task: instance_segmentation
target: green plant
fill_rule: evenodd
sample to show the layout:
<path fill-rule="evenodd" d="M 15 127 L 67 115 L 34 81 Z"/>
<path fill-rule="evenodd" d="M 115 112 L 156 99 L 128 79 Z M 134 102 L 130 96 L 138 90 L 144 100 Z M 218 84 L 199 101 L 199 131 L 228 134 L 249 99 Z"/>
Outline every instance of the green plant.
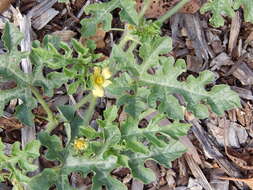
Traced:
<path fill-rule="evenodd" d="M 36 159 L 40 155 L 39 153 L 40 143 L 37 139 L 27 144 L 23 150 L 20 150 L 20 144 L 19 142 L 15 142 L 12 146 L 11 153 L 7 156 L 5 152 L 5 147 L 4 143 L 3 143 L 0 138 L 0 171 L 1 169 L 0 176 L 0 182 L 5 181 L 7 178 L 13 185 L 13 190 L 19 190 L 23 189 L 23 185 L 29 183 L 30 179 L 31 178 L 27 177 L 27 173 L 33 171 L 37 169 L 37 166 L 32 163 L 34 159 Z"/>
<path fill-rule="evenodd" d="M 210 20 L 210 22 L 213 26 L 218 27 L 219 27 L 224 25 L 224 20 L 223 16 L 228 16 L 233 17 L 235 14 L 235 10 L 239 9 L 241 7 L 243 8 L 244 14 L 244 18 L 246 22 L 253 22 L 253 1 L 251 0 L 209 0 L 206 4 L 205 3 L 201 9 L 202 14 L 203 13 L 209 11 L 213 12 L 212 13 L 212 16 Z"/>
<path fill-rule="evenodd" d="M 94 43 L 88 42 L 85 46 L 72 39 L 71 47 L 49 36 L 44 39 L 43 43 L 34 42 L 32 52 L 20 52 L 17 47 L 23 35 L 11 24 L 7 23 L 5 27 L 3 38 L 7 52 L 0 56 L 0 76 L 1 81 L 13 79 L 17 84 L 16 88 L 0 91 L 0 110 L 3 111 L 5 104 L 9 101 L 16 98 L 23 100 L 16 110 L 16 116 L 27 125 L 33 125 L 33 115 L 31 111 L 39 102 L 46 112 L 48 123 L 45 130 L 38 134 L 39 141 L 47 150 L 45 155 L 46 159 L 60 162 L 56 167 L 44 169 L 41 173 L 24 182 L 29 184 L 30 190 L 47 190 L 54 184 L 58 190 L 66 190 L 75 189 L 70 185 L 68 176 L 73 172 L 79 172 L 85 177 L 88 173 L 93 173 L 93 190 L 101 190 L 104 185 L 109 190 L 125 190 L 126 186 L 118 180 L 111 176 L 111 172 L 118 167 L 125 167 L 130 169 L 133 176 L 145 183 L 151 183 L 155 178 L 153 172 L 144 166 L 145 160 L 154 160 L 166 167 L 170 167 L 173 160 L 181 156 L 187 149 L 177 140 L 181 136 L 186 135 L 190 125 L 183 122 L 185 110 L 191 112 L 198 118 L 206 118 L 211 110 L 220 116 L 227 110 L 240 106 L 240 98 L 227 85 L 214 85 L 214 73 L 207 71 L 200 73 L 198 77 L 188 76 L 186 80 L 180 82 L 178 78 L 186 69 L 185 61 L 181 59 L 175 61 L 172 57 L 165 56 L 172 50 L 172 39 L 166 36 L 161 36 L 160 29 L 162 23 L 187 1 L 183 0 L 173 9 L 164 16 L 155 21 L 148 21 L 144 19 L 143 14 L 148 6 L 148 2 L 139 14 L 135 10 L 134 1 L 124 0 L 113 0 L 106 3 L 89 5 L 85 11 L 91 14 L 90 18 L 82 21 L 82 26 L 83 35 L 90 36 L 96 34 L 96 26 L 102 24 L 105 31 L 114 30 L 124 31 L 119 43 L 113 45 L 110 57 L 103 61 L 99 61 L 100 56 L 94 53 Z M 75 105 L 64 105 L 58 106 L 58 112 L 54 113 L 40 94 L 38 86 L 48 98 L 53 96 L 53 90 L 64 85 L 66 88 L 66 93 L 75 94 L 79 88 L 83 92 L 91 92 Z M 107 108 L 103 113 L 103 119 L 97 121 L 100 129 L 96 130 L 88 124 L 94 111 L 97 98 L 103 96 L 104 92 L 116 99 L 116 105 Z M 120 20 L 126 24 L 124 29 L 111 29 L 111 11 L 120 7 Z M 33 66 L 33 72 L 28 74 L 23 73 L 19 66 L 21 59 L 28 56 Z M 63 143 L 57 135 L 51 135 L 52 130 L 57 127 L 60 122 L 64 125 L 67 141 Z M 145 126 L 139 127 L 140 121 L 156 111 L 156 115 Z M 118 122 L 118 113 L 120 106 L 128 114 L 124 121 Z M 85 103 L 90 103 L 83 117 L 75 113 Z M 160 126 L 161 120 L 170 118 L 173 122 L 165 126 Z M 44 68 L 51 68 L 50 72 L 44 74 Z M 178 102 L 177 96 L 180 96 L 183 102 Z M 212 84 L 212 88 L 207 89 L 207 84 Z"/>

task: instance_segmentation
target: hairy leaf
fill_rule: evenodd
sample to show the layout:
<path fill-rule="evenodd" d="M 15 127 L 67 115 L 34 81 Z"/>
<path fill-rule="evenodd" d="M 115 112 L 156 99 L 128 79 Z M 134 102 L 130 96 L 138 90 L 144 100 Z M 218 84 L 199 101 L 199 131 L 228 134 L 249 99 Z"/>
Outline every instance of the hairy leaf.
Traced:
<path fill-rule="evenodd" d="M 210 22 L 213 26 L 218 27 L 223 26 L 224 24 L 224 20 L 223 15 L 232 17 L 235 15 L 234 10 L 236 10 L 241 7 L 244 9 L 244 15 L 245 21 L 249 22 L 253 22 L 253 2 L 250 0 L 210 0 L 206 3 L 205 3 L 201 9 L 202 14 L 203 13 L 209 11 L 213 12 L 212 13 L 212 16 L 210 20 Z"/>
<path fill-rule="evenodd" d="M 162 148 L 167 146 L 167 143 L 168 139 L 162 139 L 158 136 L 156 135 L 162 135 L 170 137 L 168 138 L 173 138 L 177 139 L 180 136 L 186 135 L 187 132 L 189 128 L 188 124 L 179 123 L 175 123 L 168 125 L 164 126 L 160 126 L 159 124 L 163 118 L 164 120 L 166 116 L 158 114 L 155 118 L 153 118 L 145 128 L 139 128 L 138 125 L 140 121 L 143 118 L 135 119 L 129 117 L 122 125 L 121 131 L 122 133 L 122 138 L 126 143 L 126 147 L 130 149 L 135 152 L 138 152 L 146 154 L 146 153 L 150 152 L 149 148 L 143 144 L 143 139 L 144 139 L 148 140 L 153 147 L 155 147 Z"/>
<path fill-rule="evenodd" d="M 147 160 L 154 160 L 161 164 L 165 167 L 170 168 L 171 166 L 171 161 L 172 161 L 181 156 L 185 151 L 185 147 L 178 141 L 171 141 L 166 147 L 162 148 L 154 147 L 150 153 L 149 154 L 135 153 L 127 152 L 124 154 L 128 155 L 129 159 L 129 166 L 132 172 L 133 177 L 134 177 L 140 180 L 145 183 L 150 183 L 155 180 L 155 176 L 151 169 L 145 168 L 143 163 Z"/>
<path fill-rule="evenodd" d="M 135 1 L 130 0 L 111 0 L 111 1 L 104 3 L 97 4 L 99 3 L 89 5 L 85 8 L 85 12 L 88 14 L 92 14 L 91 18 L 86 18 L 81 21 L 82 27 L 82 34 L 85 36 L 91 36 L 95 34 L 98 26 L 100 24 L 102 24 L 103 28 L 105 31 L 109 31 L 111 28 L 112 17 L 111 13 L 114 9 L 119 8 L 121 8 L 120 16 L 122 20 L 122 21 L 126 21 L 132 24 L 138 25 L 138 20 L 137 13 L 135 9 Z"/>
<path fill-rule="evenodd" d="M 40 135 L 38 136 L 41 143 L 41 144 L 47 148 L 46 157 L 47 159 L 52 161 L 57 160 L 63 162 L 64 162 L 68 153 L 68 150 L 64 149 L 64 148 L 60 140 L 56 135 L 50 136 L 50 134 L 46 132 L 42 132 L 38 134 Z"/>
<path fill-rule="evenodd" d="M 212 72 L 208 71 L 201 72 L 197 78 L 189 76 L 186 81 L 181 82 L 177 80 L 178 76 L 185 71 L 186 66 L 183 60 L 179 60 L 174 64 L 173 64 L 165 58 L 160 58 L 161 66 L 157 65 L 158 69 L 154 75 L 146 73 L 140 76 L 140 80 L 144 82 L 151 87 L 163 88 L 166 92 L 166 95 L 180 94 L 184 99 L 187 109 L 192 112 L 198 117 L 202 118 L 208 116 L 208 111 L 206 110 L 210 107 L 212 111 L 219 115 L 223 114 L 225 110 L 233 109 L 240 106 L 240 101 L 239 96 L 226 85 L 216 85 L 208 91 L 206 89 L 206 85 L 214 81 L 214 75 Z M 199 108 L 207 114 L 199 113 Z"/>
<path fill-rule="evenodd" d="M 29 126 L 33 126 L 34 125 L 33 121 L 34 117 L 31 110 L 36 107 L 36 100 L 32 97 L 31 86 L 37 86 L 42 87 L 46 95 L 51 96 L 53 95 L 53 88 L 54 86 L 51 80 L 43 76 L 43 65 L 41 62 L 37 62 L 36 57 L 31 53 L 30 59 L 33 65 L 33 72 L 28 74 L 23 72 L 20 67 L 20 63 L 22 59 L 28 57 L 28 52 L 20 52 L 17 48 L 22 38 L 22 33 L 12 24 L 6 23 L 2 39 L 8 52 L 0 55 L 0 83 L 2 76 L 4 80 L 10 80 L 16 82 L 16 87 L 9 89 L 5 90 L 1 90 L 0 95 L 0 115 L 2 115 L 5 104 L 14 99 L 19 99 L 23 101 L 16 109 L 16 115 L 20 121 Z"/>
<path fill-rule="evenodd" d="M 32 178 L 29 183 L 29 186 L 31 190 L 47 190 L 54 185 L 56 186 L 57 190 L 75 190 L 74 188 L 70 186 L 68 178 L 68 175 L 71 173 L 68 173 L 61 169 L 55 170 L 57 169 L 50 168 L 46 168 L 38 175 Z"/>
<path fill-rule="evenodd" d="M 84 176 L 91 172 L 95 173 L 94 174 L 92 188 L 92 190 L 100 190 L 104 186 L 109 190 L 116 190 L 114 189 L 121 190 L 126 190 L 127 188 L 120 182 L 114 178 L 110 176 L 110 172 L 116 167 L 117 159 L 116 157 L 108 157 L 107 159 L 97 160 L 87 160 L 83 158 L 78 158 L 70 157 L 67 159 L 66 166 L 66 170 L 74 171 L 78 171 L 83 172 Z"/>
<path fill-rule="evenodd" d="M 34 140 L 28 143 L 22 151 L 20 148 L 20 144 L 19 142 L 15 142 L 12 146 L 11 152 L 9 155 L 5 155 L 4 150 L 4 145 L 0 138 L 0 170 L 4 170 L 3 169 L 8 171 L 8 173 L 2 173 L 0 174 L 0 178 L 3 178 L 4 175 L 9 175 L 9 179 L 13 184 L 15 188 L 21 184 L 22 183 L 27 183 L 30 179 L 26 176 L 27 172 L 33 171 L 37 169 L 37 166 L 33 164 L 33 160 L 37 158 L 40 154 L 39 155 L 40 142 L 36 140 Z"/>
<path fill-rule="evenodd" d="M 244 11 L 244 18 L 246 22 L 250 22 L 253 23 L 253 1 L 251 0 L 235 0 L 234 6 L 233 7 L 234 9 L 238 9 L 238 8 L 242 7 Z"/>

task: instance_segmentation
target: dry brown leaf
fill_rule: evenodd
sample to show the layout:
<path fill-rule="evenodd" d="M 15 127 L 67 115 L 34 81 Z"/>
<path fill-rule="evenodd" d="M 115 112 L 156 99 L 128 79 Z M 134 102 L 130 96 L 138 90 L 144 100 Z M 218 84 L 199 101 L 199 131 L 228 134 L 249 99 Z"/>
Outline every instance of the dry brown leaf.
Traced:
<path fill-rule="evenodd" d="M 19 129 L 23 127 L 23 126 L 17 119 L 10 117 L 12 118 L 0 117 L 0 128 L 2 128 L 6 130 L 11 131 L 15 129 Z"/>
<path fill-rule="evenodd" d="M 150 6 L 147 10 L 145 14 L 146 17 L 149 18 L 157 18 L 163 15 L 170 9 L 174 7 L 180 0 L 169 0 L 171 1 L 165 0 L 153 0 Z M 201 6 L 201 1 L 199 0 L 191 0 L 190 2 L 186 3 L 182 9 L 179 11 L 182 13 L 190 13 L 192 14 L 198 11 Z M 136 0 L 137 6 L 137 11 L 140 11 L 143 5 L 143 0 Z"/>
<path fill-rule="evenodd" d="M 101 49 L 105 48 L 106 45 L 104 40 L 106 33 L 102 28 L 101 26 L 98 26 L 96 34 L 88 38 L 83 38 L 82 36 L 80 40 L 82 44 L 85 44 L 87 40 L 91 40 L 95 41 L 96 45 L 97 48 Z"/>
<path fill-rule="evenodd" d="M 220 179 L 226 180 L 230 180 L 234 181 L 243 182 L 247 184 L 250 188 L 251 189 L 253 189 L 253 178 L 245 179 L 236 178 L 228 177 L 217 177 Z"/>
<path fill-rule="evenodd" d="M 10 6 L 12 1 L 13 3 L 13 0 L 12 0 L 0 0 L 0 13 L 2 13 L 8 9 Z"/>

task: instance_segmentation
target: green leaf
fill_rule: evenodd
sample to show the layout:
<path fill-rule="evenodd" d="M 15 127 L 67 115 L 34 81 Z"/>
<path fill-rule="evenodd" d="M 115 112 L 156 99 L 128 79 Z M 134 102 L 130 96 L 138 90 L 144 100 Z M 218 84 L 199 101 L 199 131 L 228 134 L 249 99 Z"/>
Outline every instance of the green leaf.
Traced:
<path fill-rule="evenodd" d="M 2 39 L 4 42 L 5 47 L 8 49 L 8 52 L 15 51 L 17 50 L 17 47 L 23 38 L 23 34 L 20 32 L 19 32 L 18 28 L 17 28 L 11 23 L 7 22 L 5 26 L 4 31 L 2 38 Z"/>
<path fill-rule="evenodd" d="M 75 108 L 73 106 L 65 105 L 61 105 L 63 106 L 59 106 L 58 109 L 64 118 L 65 122 L 66 122 L 70 125 L 71 131 L 71 135 L 69 141 L 69 142 L 73 142 L 73 141 L 77 135 L 78 137 L 79 131 L 80 125 L 81 127 L 83 123 L 83 119 L 79 116 L 75 114 Z"/>
<path fill-rule="evenodd" d="M 59 3 L 69 3 L 69 0 L 58 0 Z"/>
<path fill-rule="evenodd" d="M 167 95 L 167 91 L 165 89 L 158 86 L 154 86 L 151 90 L 151 92 L 148 97 L 148 103 L 150 107 L 155 108 L 157 107 L 157 101 L 159 101 L 160 102 L 158 108 L 159 112 L 162 113 L 166 113 L 170 118 L 178 120 L 182 120 L 184 117 L 183 110 L 178 101 L 173 95 Z"/>
<path fill-rule="evenodd" d="M 114 189 L 121 190 L 127 190 L 126 186 L 121 183 L 121 182 L 110 176 L 111 171 L 116 167 L 117 159 L 116 157 L 108 157 L 107 159 L 103 160 L 87 160 L 83 158 L 81 158 L 69 157 L 66 162 L 66 170 L 71 171 L 78 171 L 83 172 L 84 176 L 91 172 L 93 172 L 94 175 L 92 181 L 93 181 L 92 186 L 92 190 L 101 190 L 103 186 L 105 186 L 107 190 L 116 190 Z"/>
<path fill-rule="evenodd" d="M 109 31 L 111 28 L 112 17 L 111 13 L 114 9 L 119 8 L 121 8 L 120 16 L 122 21 L 124 21 L 137 25 L 138 23 L 138 17 L 137 13 L 135 9 L 135 1 L 130 0 L 111 0 L 111 1 L 103 3 L 98 3 L 92 4 L 90 5 L 85 8 L 85 14 L 89 14 L 93 15 L 89 18 L 86 18 L 81 21 L 82 27 L 81 31 L 84 36 L 91 36 L 96 34 L 96 31 L 99 24 L 102 24 L 102 26 L 105 31 Z"/>
<path fill-rule="evenodd" d="M 224 25 L 224 21 L 223 16 L 228 16 L 232 17 L 236 15 L 235 14 L 234 10 L 236 10 L 242 7 L 244 11 L 244 17 L 246 22 L 252 22 L 253 24 L 253 2 L 250 0 L 210 0 L 206 3 L 205 3 L 201 9 L 201 13 L 208 12 L 206 11 L 210 11 L 212 12 L 212 16 L 210 20 L 210 22 L 213 26 L 218 27 L 222 26 Z"/>
<path fill-rule="evenodd" d="M 119 129 L 116 123 L 112 121 L 114 121 L 116 119 L 117 115 L 117 110 L 116 106 L 113 106 L 108 108 L 104 111 L 104 115 L 105 119 L 103 120 L 98 120 L 98 123 L 100 127 L 103 131 L 103 141 L 100 148 L 96 150 L 96 154 L 99 155 L 103 156 L 104 152 L 105 152 L 119 142 L 121 138 L 121 134 Z"/>
<path fill-rule="evenodd" d="M 28 143 L 22 151 L 20 148 L 20 144 L 19 142 L 15 142 L 12 146 L 11 153 L 7 157 L 4 153 L 4 144 L 3 144 L 0 139 L 0 170 L 7 170 L 9 173 L 8 179 L 12 182 L 13 182 L 14 188 L 18 188 L 21 183 L 27 183 L 30 179 L 26 176 L 27 172 L 33 171 L 37 169 L 37 166 L 33 164 L 34 159 L 38 158 L 40 154 L 39 155 L 40 142 L 36 140 L 34 140 Z M 0 178 L 3 178 L 2 174 L 0 174 Z M 4 174 L 6 178 L 6 173 Z"/>
<path fill-rule="evenodd" d="M 94 129 L 90 127 L 86 126 L 80 126 L 80 128 L 79 135 L 82 136 L 83 136 L 89 139 L 93 139 L 97 137 L 99 137 L 102 135 Z"/>
<path fill-rule="evenodd" d="M 235 0 L 233 8 L 235 9 L 239 9 L 241 7 L 243 8 L 244 14 L 244 18 L 246 22 L 250 22 L 253 23 L 253 1 L 251 0 Z"/>
<path fill-rule="evenodd" d="M 140 113 L 144 111 L 144 110 L 148 108 L 148 107 L 144 102 L 147 97 L 149 90 L 145 88 L 139 88 L 137 92 L 137 94 L 133 95 L 129 95 L 127 94 L 120 97 L 119 98 L 117 101 L 117 103 L 120 107 L 120 105 L 124 105 L 125 112 L 129 114 L 130 115 L 135 118 L 139 116 Z"/>
<path fill-rule="evenodd" d="M 149 65 L 149 66 L 158 64 L 159 59 L 158 59 L 160 55 L 165 54 L 171 51 L 172 49 L 172 42 L 171 38 L 165 37 L 156 37 L 156 38 L 149 41 L 144 42 L 141 47 L 140 50 L 140 55 L 143 60 L 142 68 L 141 66 L 140 69 L 146 69 L 144 65 Z"/>
<path fill-rule="evenodd" d="M 125 22 L 129 22 L 127 23 L 134 25 L 138 25 L 138 15 L 136 11 L 136 1 L 132 0 L 121 0 L 120 2 L 120 6 L 122 10 L 121 9 L 120 15 L 121 21 Z"/>
<path fill-rule="evenodd" d="M 16 87 L 9 89 L 5 90 L 1 90 L 0 95 L 0 115 L 3 115 L 3 110 L 6 104 L 13 99 L 20 98 L 24 103 L 18 107 L 16 111 L 17 117 L 24 123 L 29 126 L 33 126 L 33 117 L 31 111 L 36 105 L 34 98 L 32 97 L 30 89 L 28 87 L 30 82 L 28 74 L 23 73 L 20 68 L 20 63 L 23 58 L 27 57 L 27 52 L 22 52 L 18 51 L 17 46 L 20 42 L 23 36 L 13 24 L 6 23 L 4 30 L 4 35 L 3 33 L 2 39 L 8 51 L 5 53 L 0 55 L 0 82 L 2 82 L 1 76 L 5 80 L 11 80 L 16 82 Z M 26 111 L 26 114 L 22 113 Z"/>
<path fill-rule="evenodd" d="M 33 119 L 34 121 L 34 116 L 30 110 L 32 108 L 27 107 L 29 106 L 29 103 L 27 102 L 24 103 L 16 107 L 16 114 L 15 114 L 18 119 L 23 123 L 28 126 L 33 126 L 34 124 Z"/>
<path fill-rule="evenodd" d="M 147 160 L 154 160 L 161 164 L 165 167 L 170 168 L 171 166 L 171 161 L 172 161 L 181 156 L 185 151 L 186 150 L 184 146 L 178 141 L 171 141 L 167 146 L 163 148 L 153 147 L 151 150 L 149 154 L 135 153 L 128 152 L 124 153 L 129 157 L 129 164 L 133 177 L 138 179 L 144 183 L 146 184 L 149 183 L 153 182 L 155 180 L 155 176 L 151 169 L 145 168 L 143 163 Z"/>
<path fill-rule="evenodd" d="M 140 80 L 150 87 L 155 88 L 160 88 L 165 89 L 167 97 L 169 95 L 177 94 L 181 95 L 184 99 L 187 109 L 195 114 L 195 116 L 202 118 L 207 116 L 207 110 L 209 106 L 212 111 L 219 115 L 224 114 L 224 111 L 238 107 L 240 107 L 240 101 L 239 96 L 226 85 L 216 85 L 208 91 L 206 89 L 206 85 L 214 81 L 214 75 L 212 72 L 208 71 L 201 72 L 197 78 L 190 75 L 186 81 L 181 82 L 177 80 L 178 77 L 181 73 L 186 71 L 186 67 L 183 60 L 179 60 L 174 64 L 173 64 L 165 58 L 161 56 L 160 61 L 161 64 L 155 66 L 159 69 L 157 69 L 156 74 L 152 75 L 147 72 L 140 76 Z M 205 112 L 201 113 L 197 110 L 200 108 Z M 166 65 L 166 70 L 161 66 Z M 150 94 L 150 95 L 152 99 L 152 94 Z M 182 113 L 176 113 L 179 115 Z"/>
<path fill-rule="evenodd" d="M 98 3 L 92 4 L 86 7 L 85 9 L 85 13 L 88 14 L 92 14 L 92 16 L 93 17 L 84 19 L 81 21 L 82 27 L 81 31 L 84 36 L 90 36 L 95 35 L 98 24 L 102 24 L 105 31 L 109 31 L 111 27 L 112 17 L 111 13 L 110 12 L 119 6 L 119 0 L 112 0 L 112 1 L 104 3 Z"/>
<path fill-rule="evenodd" d="M 140 121 L 143 118 L 135 119 L 129 117 L 122 125 L 121 131 L 122 135 L 122 141 L 123 139 L 126 143 L 126 147 L 135 152 L 139 152 L 145 154 L 149 152 L 149 148 L 142 143 L 142 139 L 147 139 L 153 146 L 161 148 L 166 147 L 167 144 L 166 139 L 162 139 L 157 136 L 158 134 L 161 135 L 167 136 L 171 138 L 177 139 L 180 136 L 185 136 L 189 128 L 189 124 L 178 123 L 176 122 L 172 124 L 164 126 L 159 126 L 160 121 L 166 117 L 163 115 L 158 115 L 150 121 L 147 127 L 143 128 L 139 128 L 138 125 Z"/>
<path fill-rule="evenodd" d="M 68 150 L 64 149 L 64 148 L 59 138 L 55 135 L 50 136 L 50 134 L 46 132 L 40 132 L 38 136 L 39 139 L 42 145 L 46 147 L 47 149 L 46 157 L 47 159 L 52 161 L 57 160 L 63 162 L 64 162 L 68 153 Z"/>
<path fill-rule="evenodd" d="M 74 188 L 70 186 L 68 178 L 68 175 L 71 173 L 68 173 L 61 169 L 57 170 L 56 170 L 52 168 L 46 168 L 38 175 L 32 178 L 29 183 L 29 186 L 31 190 L 49 190 L 50 187 L 54 185 L 56 185 L 57 190 L 75 190 Z"/>
<path fill-rule="evenodd" d="M 222 15 L 222 14 L 228 16 L 232 17 L 235 15 L 234 11 L 232 7 L 233 6 L 233 2 L 234 0 L 210 0 L 206 3 L 205 3 L 201 9 L 201 13 L 206 13 L 204 12 L 210 11 L 212 12 L 212 16 L 210 20 L 210 22 L 213 26 L 218 27 L 223 26 L 224 24 L 224 19 Z"/>
<path fill-rule="evenodd" d="M 80 84 L 79 85 L 79 81 L 76 81 L 67 86 L 67 91 L 69 95 L 70 95 L 74 94 L 77 90 Z"/>

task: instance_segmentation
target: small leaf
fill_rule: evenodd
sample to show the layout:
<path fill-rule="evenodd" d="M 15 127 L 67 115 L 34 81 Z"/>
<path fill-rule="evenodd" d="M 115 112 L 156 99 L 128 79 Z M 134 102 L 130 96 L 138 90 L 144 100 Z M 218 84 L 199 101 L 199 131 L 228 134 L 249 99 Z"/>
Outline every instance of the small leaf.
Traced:
<path fill-rule="evenodd" d="M 64 162 L 65 158 L 67 154 L 67 150 L 64 149 L 60 140 L 56 135 L 50 136 L 49 133 L 44 132 L 40 132 L 42 133 L 39 133 L 38 137 L 42 145 L 46 147 L 47 149 L 46 157 L 47 159 L 52 161 L 57 160 L 63 162 Z"/>
<path fill-rule="evenodd" d="M 2 39 L 4 42 L 5 47 L 7 48 L 10 53 L 13 50 L 17 50 L 17 47 L 18 45 L 21 41 L 23 37 L 23 34 L 20 32 L 19 31 L 12 23 L 7 22 L 5 25 L 4 32 L 2 38 Z"/>
<path fill-rule="evenodd" d="M 201 13 L 206 13 L 204 12 L 210 11 L 212 12 L 212 16 L 210 20 L 210 22 L 213 26 L 218 27 L 223 26 L 224 24 L 224 19 L 221 14 L 224 14 L 228 16 L 232 17 L 235 15 L 234 11 L 232 7 L 233 5 L 231 0 L 214 0 L 210 1 L 210 0 L 205 4 L 203 5 L 201 9 L 200 8 Z"/>
<path fill-rule="evenodd" d="M 69 95 L 71 95 L 75 93 L 76 93 L 77 90 L 80 84 L 79 85 L 79 81 L 76 81 L 74 82 L 69 85 L 67 85 L 67 91 Z"/>

